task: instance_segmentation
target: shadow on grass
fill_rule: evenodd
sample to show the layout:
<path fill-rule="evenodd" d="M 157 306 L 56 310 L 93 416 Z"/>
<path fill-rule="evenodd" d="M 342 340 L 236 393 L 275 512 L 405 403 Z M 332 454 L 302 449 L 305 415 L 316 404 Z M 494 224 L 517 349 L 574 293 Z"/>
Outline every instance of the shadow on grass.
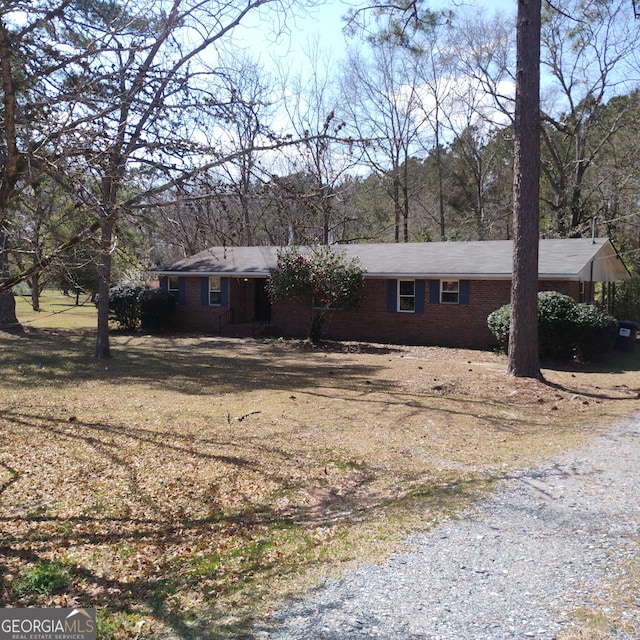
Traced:
<path fill-rule="evenodd" d="M 212 503 L 210 513 L 201 517 L 183 517 L 167 506 L 160 496 L 150 494 L 140 480 L 137 461 L 126 456 L 124 451 L 155 448 L 185 462 L 189 459 L 219 462 L 232 468 L 267 474 L 257 463 L 259 450 L 281 461 L 267 471 L 281 490 L 292 483 L 286 472 L 288 459 L 301 456 L 299 451 L 266 446 L 263 440 L 254 444 L 254 451 L 245 445 L 246 456 L 221 455 L 217 451 L 234 444 L 231 439 L 202 438 L 196 444 L 188 434 L 80 420 L 73 422 L 31 409 L 14 407 L 1 410 L 0 420 L 25 434 L 26 440 L 33 443 L 36 430 L 46 436 L 45 440 L 64 452 L 69 442 L 84 442 L 92 460 L 106 459 L 112 469 L 120 469 L 143 517 L 96 515 L 88 506 L 84 513 L 69 517 L 47 514 L 47 509 L 30 513 L 28 505 L 0 518 L 0 558 L 15 569 L 63 555 L 73 559 L 75 550 L 98 556 L 107 549 L 115 556 L 122 550 L 132 553 L 140 546 L 153 548 L 154 552 L 140 561 L 146 565 L 144 574 L 101 570 L 99 562 L 66 561 L 74 582 L 73 592 L 66 594 L 77 604 L 108 610 L 110 615 L 125 614 L 149 616 L 169 628 L 175 638 L 245 638 L 254 621 L 252 612 L 233 611 L 231 616 L 215 604 L 243 588 L 268 590 L 269 580 L 310 570 L 322 563 L 315 553 L 314 532 L 368 520 L 381 510 L 413 501 L 435 505 L 470 493 L 476 488 L 472 480 L 452 484 L 440 481 L 403 494 L 398 500 L 367 497 L 379 471 L 362 464 L 350 469 L 351 483 L 338 493 L 326 487 L 314 491 L 306 504 L 278 508 L 271 499 L 225 512 Z M 6 606 L 41 606 L 43 600 L 12 598 L 10 582 L 5 579 L 1 598 Z M 194 609 L 176 606 L 174 596 L 183 597 L 186 591 L 194 594 L 195 601 L 206 601 L 211 607 Z M 10 478 L 1 486 L 5 492 L 22 479 L 21 473 L 8 464 L 3 467 Z M 228 548 L 207 547 L 207 541 L 221 537 L 227 540 Z M 269 554 L 279 540 L 284 556 Z M 26 470 L 26 477 L 39 470 Z"/>
<path fill-rule="evenodd" d="M 640 371 L 640 344 L 638 348 L 631 351 L 614 350 L 609 353 L 604 361 L 600 362 L 582 363 L 565 363 L 543 362 L 543 367 L 553 370 L 580 373 L 604 373 L 619 374 L 631 371 Z"/>
<path fill-rule="evenodd" d="M 286 390 L 320 385 L 334 375 L 356 381 L 370 375 L 376 368 L 342 363 L 338 371 L 326 359 L 329 353 L 344 353 L 335 347 L 322 349 L 298 349 L 278 342 L 180 336 L 143 337 L 137 336 L 117 336 L 112 341 L 112 359 L 96 360 L 94 356 L 94 338 L 90 332 L 31 330 L 19 335 L 0 334 L 0 367 L 8 384 L 19 382 L 20 386 L 36 388 L 43 384 L 64 384 L 79 381 L 103 380 L 115 385 L 127 385 L 139 383 L 156 384 L 164 388 L 169 383 L 175 391 L 196 395 L 256 389 L 281 389 Z M 388 348 L 380 347 L 384 353 L 390 353 Z"/>
<path fill-rule="evenodd" d="M 310 488 L 308 503 L 279 508 L 273 498 L 295 487 L 287 469 L 299 464 L 312 465 L 319 461 L 304 455 L 305 442 L 280 449 L 266 438 L 237 440 L 237 433 L 189 435 L 167 427 L 154 428 L 71 418 L 55 408 L 34 408 L 28 404 L 3 407 L 0 420 L 28 434 L 38 432 L 63 451 L 69 441 L 85 444 L 90 462 L 106 461 L 124 480 L 135 502 L 134 515 L 93 513 L 90 507 L 69 518 L 21 508 L 0 519 L 0 555 L 13 567 L 32 563 L 72 549 L 86 549 L 97 554 L 146 544 L 158 550 L 145 575 L 100 571 L 98 562 L 72 563 L 72 574 L 77 577 L 75 597 L 86 606 L 99 606 L 114 612 L 149 614 L 169 627 L 176 638 L 242 638 L 254 620 L 237 610 L 234 622 L 224 622 L 225 612 L 215 609 L 215 602 L 248 585 L 268 590 L 271 579 L 309 569 L 321 561 L 313 553 L 313 532 L 375 517 L 379 510 L 413 501 L 437 506 L 474 495 L 480 479 L 457 477 L 456 483 L 428 478 L 414 479 L 422 485 L 407 493 L 402 490 L 407 478 L 398 478 L 398 499 L 381 502 L 372 487 L 382 472 L 367 465 L 355 469 L 339 492 L 328 486 Z M 512 402 L 506 395 L 489 407 L 483 398 L 453 391 L 442 404 L 442 385 L 412 393 L 380 378 L 387 359 L 366 366 L 352 363 L 347 356 L 337 364 L 331 355 L 345 352 L 343 346 L 327 345 L 319 349 L 299 350 L 278 343 L 172 336 L 149 338 L 118 336 L 113 339 L 114 358 L 106 362 L 93 359 L 93 333 L 29 331 L 22 335 L 0 337 L 0 367 L 6 387 L 21 386 L 34 393 L 41 386 L 72 385 L 87 381 L 104 381 L 117 402 L 116 385 L 150 385 L 202 396 L 235 391 L 304 389 L 306 394 L 329 399 L 331 388 L 345 401 L 378 405 L 379 414 L 401 406 L 407 416 L 439 411 L 455 419 L 471 415 L 492 425 L 494 430 L 534 428 L 535 415 L 506 423 L 500 411 Z M 198 517 L 179 514 L 180 501 L 154 492 L 140 479 L 140 469 L 124 450 L 168 456 L 186 462 L 221 464 L 227 481 L 234 473 L 249 472 L 267 477 L 279 488 L 258 504 L 245 504 L 231 513 L 213 499 Z M 176 607 L 172 599 L 187 590 L 214 607 L 200 622 L 189 607 Z M 22 473 L 7 462 L 0 470 L 0 491 L 13 491 Z M 277 535 L 288 540 L 290 557 L 274 559 L 270 554 Z M 206 546 L 217 535 L 234 541 L 224 550 Z M 261 452 L 276 461 L 268 470 L 260 466 Z M 393 350 L 373 345 L 368 352 L 388 356 Z M 389 412 L 389 427 L 399 428 L 398 416 Z M 623 357 L 618 365 L 625 371 L 634 362 Z M 5 579 L 4 597 L 11 605 L 8 583 Z M 188 545 L 191 550 L 179 553 L 180 545 Z"/>
<path fill-rule="evenodd" d="M 74 584 L 72 592 L 73 606 L 95 607 L 116 617 L 120 614 L 136 615 L 161 622 L 166 630 L 158 630 L 158 637 L 169 638 L 211 640 L 250 638 L 257 619 L 253 610 L 226 611 L 217 604 L 217 598 L 231 595 L 246 586 L 257 585 L 267 594 L 269 581 L 311 570 L 322 565 L 322 559 L 313 554 L 313 531 L 327 528 L 327 518 L 304 509 L 295 517 L 287 517 L 273 508 L 264 507 L 259 510 L 246 510 L 234 515 L 177 521 L 94 518 L 72 518 L 70 522 L 88 527 L 95 533 L 78 535 L 71 533 L 42 536 L 33 544 L 34 527 L 41 525 L 44 531 L 50 531 L 70 520 L 45 517 L 24 518 L 30 532 L 23 537 L 10 536 L 0 541 L 0 556 L 6 561 L 17 560 L 25 566 L 48 561 L 51 553 L 76 546 L 98 548 L 107 542 L 113 545 L 134 544 L 141 541 L 163 547 L 211 536 L 215 526 L 237 527 L 236 535 L 242 538 L 242 545 L 223 555 L 209 554 L 157 561 L 153 575 L 130 579 L 126 576 L 114 577 L 73 562 L 64 562 Z M 434 512 L 440 505 L 445 505 L 448 516 L 468 506 L 486 490 L 487 480 L 470 479 L 415 489 L 401 499 L 407 508 L 432 504 Z M 209 606 L 195 611 L 177 610 L 172 599 L 177 593 L 186 589 L 209 601 Z M 41 606 L 43 602 L 35 596 L 17 601 L 11 598 L 11 586 L 8 582 L 0 592 L 0 605 Z M 294 538 L 297 542 L 286 557 L 268 555 L 269 550 L 278 543 L 278 536 Z M 216 582 L 216 574 L 233 571 L 233 579 L 224 584 Z M 360 509 L 359 518 L 366 518 L 366 510 Z M 146 638 L 156 637 L 151 630 Z"/>

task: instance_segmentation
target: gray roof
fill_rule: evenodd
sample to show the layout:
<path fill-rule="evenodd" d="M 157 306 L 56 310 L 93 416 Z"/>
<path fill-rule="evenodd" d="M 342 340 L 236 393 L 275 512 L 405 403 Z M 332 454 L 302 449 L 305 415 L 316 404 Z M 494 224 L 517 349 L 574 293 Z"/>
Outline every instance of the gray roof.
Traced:
<path fill-rule="evenodd" d="M 333 250 L 345 252 L 347 259 L 358 257 L 367 277 L 498 279 L 511 279 L 513 241 L 473 241 L 459 242 L 406 243 L 332 245 Z M 608 238 L 582 239 L 540 239 L 539 260 L 539 278 L 546 279 L 610 282 L 629 278 L 629 273 Z M 156 270 L 159 275 L 191 274 L 198 275 L 224 275 L 242 277 L 267 277 L 275 267 L 280 247 L 258 246 L 254 247 L 212 247 L 193 256 Z"/>

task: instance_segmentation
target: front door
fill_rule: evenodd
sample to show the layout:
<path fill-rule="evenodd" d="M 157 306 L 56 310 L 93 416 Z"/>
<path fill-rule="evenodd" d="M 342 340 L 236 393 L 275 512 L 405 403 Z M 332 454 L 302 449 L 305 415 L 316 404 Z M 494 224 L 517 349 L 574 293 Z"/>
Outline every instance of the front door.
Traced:
<path fill-rule="evenodd" d="M 266 291 L 266 287 L 267 279 L 256 279 L 255 284 L 255 319 L 257 322 L 268 323 L 271 321 L 271 304 Z"/>

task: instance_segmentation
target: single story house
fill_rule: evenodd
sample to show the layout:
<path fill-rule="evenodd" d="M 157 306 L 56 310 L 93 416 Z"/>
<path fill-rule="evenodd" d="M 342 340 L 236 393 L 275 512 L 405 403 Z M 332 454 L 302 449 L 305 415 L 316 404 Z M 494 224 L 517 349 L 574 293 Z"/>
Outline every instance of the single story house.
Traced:
<path fill-rule="evenodd" d="M 477 241 L 472 242 L 453 242 L 334 245 L 334 250 L 344 252 L 347 259 L 357 257 L 365 272 L 365 298 L 359 308 L 326 310 L 326 335 L 332 339 L 372 341 L 376 342 L 485 348 L 495 344 L 487 325 L 487 315 L 510 301 L 513 245 L 511 241 Z M 276 267 L 279 248 L 272 246 L 212 247 L 193 256 L 156 270 L 161 286 L 175 293 L 178 303 L 172 327 L 180 331 L 235 334 L 247 334 L 247 327 L 261 327 L 264 334 L 292 337 L 306 337 L 310 318 L 308 308 L 288 301 L 271 304 L 264 288 L 270 275 Z M 559 291 L 581 302 L 593 302 L 595 282 L 609 283 L 630 278 L 629 273 L 609 239 L 605 238 L 583 239 L 541 239 L 539 253 L 539 289 Z"/>

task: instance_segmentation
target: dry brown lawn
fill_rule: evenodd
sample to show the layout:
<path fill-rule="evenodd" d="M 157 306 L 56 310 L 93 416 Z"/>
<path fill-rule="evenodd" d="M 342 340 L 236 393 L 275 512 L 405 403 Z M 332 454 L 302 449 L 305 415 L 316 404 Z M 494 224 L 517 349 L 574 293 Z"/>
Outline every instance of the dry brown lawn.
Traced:
<path fill-rule="evenodd" d="M 356 563 L 383 558 L 408 531 L 427 527 L 457 514 L 491 486 L 492 480 L 574 445 L 640 407 L 639 355 L 618 353 L 605 368 L 544 369 L 545 382 L 505 377 L 505 357 L 488 352 L 348 343 L 309 348 L 296 342 L 176 336 L 113 336 L 111 361 L 95 361 L 91 331 L 30 329 L 20 335 L 0 334 L 0 583 L 2 606 L 91 606 L 99 608 L 101 638 L 238 637 L 288 595 Z"/>

